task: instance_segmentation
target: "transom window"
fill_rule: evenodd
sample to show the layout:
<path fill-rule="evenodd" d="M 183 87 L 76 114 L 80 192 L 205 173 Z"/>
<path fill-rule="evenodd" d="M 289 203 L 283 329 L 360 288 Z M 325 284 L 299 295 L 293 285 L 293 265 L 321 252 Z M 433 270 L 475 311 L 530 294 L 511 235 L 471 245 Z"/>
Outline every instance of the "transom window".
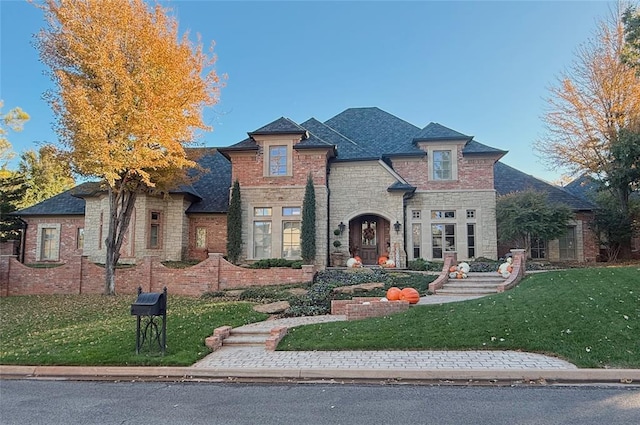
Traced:
<path fill-rule="evenodd" d="M 419 210 L 412 210 L 412 218 L 415 219 L 420 219 L 421 217 L 421 211 Z"/>
<path fill-rule="evenodd" d="M 301 208 L 299 207 L 283 207 L 282 211 L 282 215 L 287 217 L 294 216 L 300 216 L 301 212 Z"/>
<path fill-rule="evenodd" d="M 455 218 L 455 211 L 449 210 L 443 211 L 445 210 L 433 210 L 431 213 L 431 218 L 434 219 L 442 219 Z"/>
<path fill-rule="evenodd" d="M 287 173 L 287 146 L 269 146 L 269 175 L 274 176 L 285 176 Z"/>
<path fill-rule="evenodd" d="M 471 219 L 475 218 L 476 216 L 476 211 L 474 210 L 466 210 L 466 218 Z"/>
<path fill-rule="evenodd" d="M 259 217 L 268 217 L 272 216 L 272 208 L 270 207 L 258 207 L 254 208 L 254 216 Z"/>
<path fill-rule="evenodd" d="M 433 152 L 433 180 L 452 180 L 452 152 L 449 150 L 437 150 Z"/>

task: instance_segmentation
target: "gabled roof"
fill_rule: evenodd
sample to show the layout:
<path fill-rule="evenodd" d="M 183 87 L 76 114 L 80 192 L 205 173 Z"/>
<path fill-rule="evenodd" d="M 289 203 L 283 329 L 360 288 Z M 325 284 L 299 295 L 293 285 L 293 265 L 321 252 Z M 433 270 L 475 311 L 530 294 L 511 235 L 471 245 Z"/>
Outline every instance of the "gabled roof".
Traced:
<path fill-rule="evenodd" d="M 254 131 L 249 133 L 248 132 L 249 136 L 260 135 L 283 134 L 297 134 L 304 135 L 306 134 L 306 130 L 298 125 L 298 124 L 287 118 L 282 117 Z"/>
<path fill-rule="evenodd" d="M 470 140 L 472 137 L 463 134 L 446 127 L 438 123 L 431 122 L 416 134 L 415 134 L 413 139 L 415 142 L 424 141 L 432 141 L 455 140 Z"/>
<path fill-rule="evenodd" d="M 99 182 L 85 182 L 73 188 L 52 197 L 30 207 L 11 213 L 11 215 L 20 216 L 60 215 L 85 215 L 85 201 L 82 196 L 91 195 L 102 190 Z"/>
<path fill-rule="evenodd" d="M 567 205 L 575 211 L 582 210 L 592 210 L 596 207 L 590 202 L 576 196 L 563 188 L 550 184 L 518 170 L 498 161 L 494 166 L 494 187 L 498 195 L 506 195 L 510 193 L 532 190 L 546 193 L 550 203 L 563 203 Z"/>
<path fill-rule="evenodd" d="M 474 140 L 469 140 L 464 147 L 462 151 L 463 155 L 484 154 L 495 154 L 501 157 L 505 155 L 509 151 L 502 150 L 488 146 Z"/>

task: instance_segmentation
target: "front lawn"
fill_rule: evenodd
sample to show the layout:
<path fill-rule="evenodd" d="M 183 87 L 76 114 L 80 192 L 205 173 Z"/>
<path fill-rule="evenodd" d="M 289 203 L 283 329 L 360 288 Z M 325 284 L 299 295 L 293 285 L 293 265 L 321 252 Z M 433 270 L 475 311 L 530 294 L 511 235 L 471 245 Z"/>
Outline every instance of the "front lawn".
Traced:
<path fill-rule="evenodd" d="M 529 276 L 516 288 L 505 293 L 464 302 L 429 306 L 415 306 L 405 313 L 384 317 L 348 322 L 334 322 L 291 329 L 277 349 L 284 350 L 429 350 L 519 350 L 560 356 L 580 367 L 593 368 L 640 368 L 640 267 L 634 266 L 576 269 L 541 273 Z"/>
<path fill-rule="evenodd" d="M 0 364 L 45 365 L 162 365 L 189 366 L 210 352 L 204 344 L 204 339 L 212 334 L 214 328 L 225 325 L 238 326 L 266 319 L 267 315 L 252 311 L 252 304 L 244 302 L 226 303 L 169 295 L 167 309 L 167 352 L 163 357 L 157 352 L 142 351 L 140 355 L 136 355 L 136 316 L 130 316 L 130 306 L 135 300 L 135 295 L 104 296 L 98 295 L 71 295 L 67 296 L 19 296 L 0 299 Z"/>

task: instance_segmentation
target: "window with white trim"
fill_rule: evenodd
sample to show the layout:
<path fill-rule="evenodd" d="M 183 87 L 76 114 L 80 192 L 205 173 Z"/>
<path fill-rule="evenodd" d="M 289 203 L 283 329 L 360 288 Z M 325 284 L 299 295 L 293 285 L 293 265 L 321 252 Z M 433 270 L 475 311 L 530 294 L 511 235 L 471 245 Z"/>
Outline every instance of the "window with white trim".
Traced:
<path fill-rule="evenodd" d="M 59 222 L 54 224 L 38 224 L 37 255 L 37 261 L 59 261 L 60 237 L 60 226 Z"/>
<path fill-rule="evenodd" d="M 433 154 L 433 162 L 432 160 L 433 171 L 432 175 L 434 180 L 452 180 L 453 176 L 452 169 L 452 150 L 434 150 L 432 156 Z"/>
<path fill-rule="evenodd" d="M 275 145 L 273 146 L 269 146 L 268 152 L 269 158 L 268 157 L 269 165 L 269 176 L 287 176 L 287 158 L 288 154 L 287 150 L 287 146 L 281 145 Z"/>

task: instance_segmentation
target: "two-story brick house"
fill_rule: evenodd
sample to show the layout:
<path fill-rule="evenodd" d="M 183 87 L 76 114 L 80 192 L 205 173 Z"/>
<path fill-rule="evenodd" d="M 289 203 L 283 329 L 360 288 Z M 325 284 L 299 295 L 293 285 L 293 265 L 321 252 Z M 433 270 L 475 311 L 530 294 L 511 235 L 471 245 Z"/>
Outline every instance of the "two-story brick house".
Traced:
<path fill-rule="evenodd" d="M 202 259 L 209 252 L 225 252 L 226 216 L 231 182 L 237 179 L 241 187 L 243 260 L 249 262 L 263 258 L 299 258 L 302 203 L 308 175 L 313 179 L 316 198 L 316 222 L 317 266 L 329 265 L 332 251 L 341 251 L 345 258 L 357 254 L 365 264 L 376 264 L 379 256 L 386 253 L 402 268 L 409 259 L 441 259 L 446 251 L 457 251 L 459 259 L 498 258 L 495 207 L 497 194 L 518 186 L 512 179 L 527 176 L 515 170 L 509 174 L 509 184 L 495 180 L 499 160 L 507 152 L 482 144 L 467 136 L 436 123 L 420 128 L 377 108 L 351 108 L 322 123 L 313 118 L 298 124 L 287 118 L 280 118 L 248 134 L 247 138 L 226 148 L 204 148 L 187 150 L 204 169 L 191 185 L 179 188 L 164 197 L 143 196 L 138 201 L 123 253 L 123 261 L 133 262 L 145 256 L 156 255 L 165 260 Z M 27 224 L 24 254 L 24 262 L 62 261 L 69 255 L 84 254 L 97 263 L 104 260 L 104 239 L 107 208 L 106 196 L 96 184 L 85 184 L 18 213 Z M 574 226 L 581 241 L 586 243 L 590 237 L 586 227 L 580 222 Z M 582 261 L 589 258 L 589 250 L 583 248 L 575 259 Z M 333 244 L 336 239 L 342 243 L 337 249 Z"/>

